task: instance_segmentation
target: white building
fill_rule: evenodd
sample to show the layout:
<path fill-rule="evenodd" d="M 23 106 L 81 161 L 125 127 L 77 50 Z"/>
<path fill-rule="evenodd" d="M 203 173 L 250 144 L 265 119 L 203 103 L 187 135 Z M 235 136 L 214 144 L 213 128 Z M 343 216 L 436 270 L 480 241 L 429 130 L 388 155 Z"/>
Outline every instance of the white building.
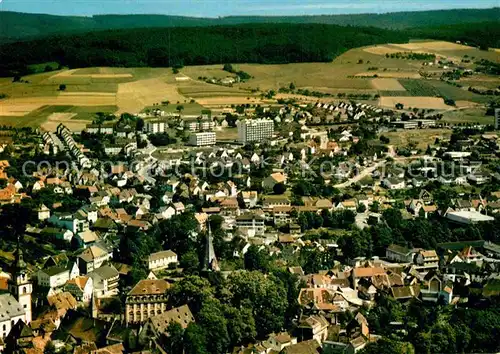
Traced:
<path fill-rule="evenodd" d="M 28 324 L 32 321 L 32 297 L 33 287 L 30 279 L 27 274 L 27 266 L 23 258 L 23 253 L 19 247 L 15 254 L 15 260 L 11 268 L 11 277 L 8 281 L 8 287 L 9 293 L 0 294 L 0 334 L 2 338 L 5 338 L 16 323 L 20 320 Z"/>
<path fill-rule="evenodd" d="M 480 222 L 489 222 L 494 221 L 494 218 L 490 216 L 482 214 L 476 211 L 455 211 L 446 213 L 446 218 L 452 221 L 463 224 L 474 224 Z"/>
<path fill-rule="evenodd" d="M 149 270 L 158 270 L 168 268 L 170 264 L 174 264 L 178 262 L 177 254 L 170 250 L 162 251 L 150 254 L 148 258 L 148 266 Z"/>
<path fill-rule="evenodd" d="M 38 215 L 38 220 L 42 221 L 50 218 L 50 209 L 44 205 L 43 204 L 37 209 Z"/>
<path fill-rule="evenodd" d="M 274 133 L 274 121 L 267 119 L 255 119 L 253 120 L 246 120 L 238 121 L 238 139 L 241 143 L 245 144 L 249 142 L 259 142 L 265 140 L 270 140 Z"/>
<path fill-rule="evenodd" d="M 70 270 L 66 268 L 60 267 L 54 266 L 56 267 L 51 267 L 47 269 L 42 269 L 37 272 L 37 281 L 39 286 L 50 288 L 55 288 L 63 286 L 70 278 Z"/>
<path fill-rule="evenodd" d="M 195 146 L 200 146 L 215 145 L 216 143 L 216 133 L 214 132 L 196 132 L 198 133 L 191 134 L 189 140 L 189 144 Z"/>
<path fill-rule="evenodd" d="M 117 295 L 119 291 L 118 287 L 119 283 L 119 274 L 117 270 L 111 265 L 105 265 L 100 267 L 89 273 L 89 277 L 93 280 L 94 293 L 98 297 L 107 297 Z"/>
<path fill-rule="evenodd" d="M 166 132 L 168 128 L 168 124 L 166 119 L 152 119 L 154 120 L 149 120 L 145 121 L 144 127 L 144 131 L 149 134 L 164 133 Z"/>
<path fill-rule="evenodd" d="M 261 216 L 249 213 L 238 216 L 236 219 L 236 226 L 241 230 L 247 230 L 250 236 L 254 236 L 263 235 L 265 232 L 265 218 Z"/>
<path fill-rule="evenodd" d="M 20 320 L 26 322 L 26 312 L 18 301 L 10 294 L 6 293 L 4 294 L 0 294 L 0 334 L 2 338 L 6 338 L 15 323 L 16 323 Z"/>

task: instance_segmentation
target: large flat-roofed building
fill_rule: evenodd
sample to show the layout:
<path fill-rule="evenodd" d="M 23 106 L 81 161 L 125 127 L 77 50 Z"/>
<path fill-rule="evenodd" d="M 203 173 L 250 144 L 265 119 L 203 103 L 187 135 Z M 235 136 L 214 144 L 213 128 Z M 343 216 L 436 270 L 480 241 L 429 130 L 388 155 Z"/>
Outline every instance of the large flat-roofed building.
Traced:
<path fill-rule="evenodd" d="M 473 224 L 481 222 L 489 222 L 494 221 L 494 218 L 490 216 L 482 214 L 476 211 L 455 211 L 446 213 L 446 218 L 454 222 L 464 224 Z"/>
<path fill-rule="evenodd" d="M 245 144 L 249 142 L 259 142 L 264 140 L 268 140 L 272 138 L 274 131 L 274 121 L 267 119 L 256 119 L 252 120 L 243 120 L 238 122 L 238 139 L 240 142 Z"/>
<path fill-rule="evenodd" d="M 190 135 L 189 144 L 195 146 L 202 146 L 215 145 L 216 143 L 216 133 L 214 132 L 199 132 Z"/>

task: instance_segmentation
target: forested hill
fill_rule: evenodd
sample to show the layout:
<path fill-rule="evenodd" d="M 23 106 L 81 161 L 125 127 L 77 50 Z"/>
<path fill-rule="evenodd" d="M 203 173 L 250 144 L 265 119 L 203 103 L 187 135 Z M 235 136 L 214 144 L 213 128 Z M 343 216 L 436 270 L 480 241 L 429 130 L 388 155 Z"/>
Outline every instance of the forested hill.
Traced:
<path fill-rule="evenodd" d="M 187 27 L 225 25 L 233 25 L 253 23 L 285 23 L 300 24 L 309 23 L 363 26 L 370 26 L 391 29 L 402 29 L 414 27 L 435 26 L 481 22 L 497 21 L 500 17 L 500 7 L 491 9 L 466 9 L 378 14 L 330 15 L 314 16 L 236 16 L 216 18 L 205 18 L 159 15 L 102 15 L 89 17 L 65 16 L 59 16 L 40 14 L 34 14 L 0 11 L 0 41 L 10 41 L 33 38 L 52 34 L 73 33 L 113 29 L 125 29 L 150 27 Z"/>
<path fill-rule="evenodd" d="M 162 67 L 224 63 L 240 63 L 244 62 L 263 63 L 320 62 L 330 61 L 337 56 L 352 48 L 374 44 L 407 42 L 409 38 L 405 32 L 373 28 L 312 24 L 252 24 L 252 25 L 174 28 L 156 28 L 125 30 L 116 30 L 64 36 L 55 36 L 32 41 L 7 44 L 0 46 L 0 75 L 26 74 L 26 65 L 30 64 L 54 61 L 73 68 L 95 66 Z"/>

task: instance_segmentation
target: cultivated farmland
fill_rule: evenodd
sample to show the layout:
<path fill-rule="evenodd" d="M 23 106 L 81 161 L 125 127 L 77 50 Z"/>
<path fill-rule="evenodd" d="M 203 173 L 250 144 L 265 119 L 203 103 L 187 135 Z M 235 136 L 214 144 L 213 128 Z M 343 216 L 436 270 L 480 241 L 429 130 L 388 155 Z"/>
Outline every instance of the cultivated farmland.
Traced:
<path fill-rule="evenodd" d="M 451 107 L 445 104 L 442 98 L 434 97 L 381 97 L 379 101 L 380 106 L 390 108 L 394 108 L 397 103 L 403 104 L 405 108 L 410 108 L 408 107 L 442 110 L 450 109 Z"/>
<path fill-rule="evenodd" d="M 405 87 L 402 86 L 399 81 L 395 79 L 385 78 L 376 78 L 378 79 L 373 79 L 371 82 L 374 88 L 378 90 L 391 91 L 406 91 Z"/>
<path fill-rule="evenodd" d="M 405 80 L 403 79 L 399 81 L 409 94 L 411 96 L 438 96 L 440 95 L 439 91 L 426 81 L 422 80 Z"/>

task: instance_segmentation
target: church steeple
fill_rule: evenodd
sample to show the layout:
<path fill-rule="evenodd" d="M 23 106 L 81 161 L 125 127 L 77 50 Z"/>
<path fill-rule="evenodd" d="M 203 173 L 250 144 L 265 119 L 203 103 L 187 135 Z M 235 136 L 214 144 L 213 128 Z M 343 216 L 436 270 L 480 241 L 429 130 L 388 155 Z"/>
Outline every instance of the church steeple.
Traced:
<path fill-rule="evenodd" d="M 21 246 L 20 239 L 18 236 L 17 248 L 15 252 L 15 258 L 11 266 L 10 272 L 11 274 L 11 278 L 8 283 L 9 291 L 18 301 L 25 311 L 25 324 L 30 324 L 32 317 L 32 312 L 31 295 L 33 290 L 31 281 L 27 273 L 27 265 L 24 259 L 24 255 Z"/>
<path fill-rule="evenodd" d="M 204 266 L 204 270 L 220 271 L 218 270 L 220 270 L 215 253 L 213 245 L 213 240 L 210 223 L 211 222 L 207 221 L 208 225 L 208 231 L 206 239 L 205 252 Z"/>
<path fill-rule="evenodd" d="M 12 268 L 11 272 L 13 276 L 16 275 L 23 273 L 26 273 L 27 267 L 27 265 L 25 261 L 24 262 L 24 257 L 22 249 L 20 243 L 20 238 L 18 237 L 16 250 L 14 253 L 15 258 L 11 268 Z"/>

